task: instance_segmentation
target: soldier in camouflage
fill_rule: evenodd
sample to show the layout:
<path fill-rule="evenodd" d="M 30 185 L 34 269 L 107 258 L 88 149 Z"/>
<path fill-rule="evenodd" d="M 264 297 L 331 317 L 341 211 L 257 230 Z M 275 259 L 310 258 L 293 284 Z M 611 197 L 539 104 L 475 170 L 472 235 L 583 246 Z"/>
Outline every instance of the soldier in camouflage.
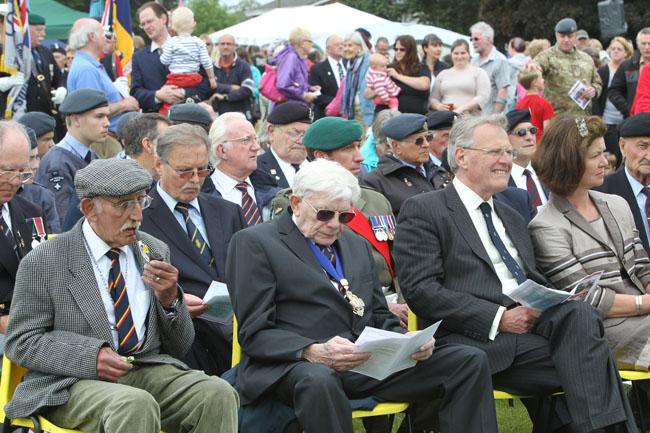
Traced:
<path fill-rule="evenodd" d="M 531 67 L 538 66 L 542 73 L 545 80 L 545 92 L 544 97 L 548 99 L 557 114 L 565 113 L 584 114 L 591 114 L 591 103 L 583 111 L 579 105 L 570 98 L 568 92 L 578 79 L 588 88 L 582 95 L 592 100 L 598 96 L 602 90 L 602 81 L 590 56 L 576 48 L 577 30 L 576 22 L 570 18 L 564 18 L 555 25 L 556 44 L 552 47 L 539 54 L 531 64 Z"/>

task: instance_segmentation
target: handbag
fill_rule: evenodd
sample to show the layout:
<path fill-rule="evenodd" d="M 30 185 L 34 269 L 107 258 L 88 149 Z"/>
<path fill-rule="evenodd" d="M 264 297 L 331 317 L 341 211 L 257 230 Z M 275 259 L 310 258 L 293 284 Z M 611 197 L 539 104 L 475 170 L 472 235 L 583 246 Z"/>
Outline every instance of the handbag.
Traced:
<path fill-rule="evenodd" d="M 280 102 L 284 102 L 286 99 L 279 91 L 276 86 L 277 76 L 276 67 L 266 64 L 264 72 L 259 83 L 259 90 L 261 94 L 271 101 L 276 103 Z"/>

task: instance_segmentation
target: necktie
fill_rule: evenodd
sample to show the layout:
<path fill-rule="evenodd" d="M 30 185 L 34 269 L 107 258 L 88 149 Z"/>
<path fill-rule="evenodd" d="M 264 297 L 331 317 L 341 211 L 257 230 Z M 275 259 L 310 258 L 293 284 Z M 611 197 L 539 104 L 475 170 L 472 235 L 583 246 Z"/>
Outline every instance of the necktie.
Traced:
<path fill-rule="evenodd" d="M 296 173 L 300 170 L 300 164 L 291 164 L 291 165 L 294 169 Z"/>
<path fill-rule="evenodd" d="M 541 198 L 538 190 L 531 173 L 528 169 L 524 169 L 523 173 L 526 178 L 526 188 L 531 198 L 532 204 L 536 208 L 542 205 Z"/>
<path fill-rule="evenodd" d="M 242 200 L 241 204 L 242 210 L 248 226 L 259 224 L 262 220 L 257 204 L 255 202 L 248 192 L 246 187 L 248 186 L 246 182 L 241 182 L 236 185 L 236 188 L 241 192 L 242 196 Z"/>
<path fill-rule="evenodd" d="M 338 73 L 339 79 L 339 84 L 341 81 L 344 77 L 344 71 L 341 61 L 337 62 Z"/>
<path fill-rule="evenodd" d="M 641 192 L 646 196 L 645 206 L 646 218 L 647 218 L 649 223 L 650 223 L 650 187 L 644 187 Z"/>
<path fill-rule="evenodd" d="M 326 258 L 327 258 L 334 268 L 336 268 L 336 256 L 334 252 L 334 250 L 332 246 L 328 246 L 318 245 L 318 247 Z M 343 287 L 339 284 L 339 291 L 343 294 L 345 295 L 345 288 Z"/>
<path fill-rule="evenodd" d="M 114 307 L 116 326 L 118 333 L 118 353 L 122 355 L 126 355 L 135 351 L 139 346 L 138 338 L 133 321 L 125 281 L 120 269 L 118 249 L 111 249 L 105 254 L 111 261 L 111 267 L 109 272 L 108 285 L 111 297 L 114 303 Z"/>
<path fill-rule="evenodd" d="M 8 241 L 10 245 L 17 257 L 19 257 L 18 246 L 11 229 L 5 221 L 5 219 L 0 212 L 0 229 Z"/>
<path fill-rule="evenodd" d="M 499 236 L 493 223 L 491 214 L 492 210 L 490 206 L 487 202 L 483 202 L 479 207 L 485 220 L 491 240 L 501 256 L 504 263 L 510 272 L 520 285 L 527 279 L 524 272 L 508 251 L 502 240 Z"/>
<path fill-rule="evenodd" d="M 210 267 L 215 267 L 215 263 L 212 251 L 191 219 L 189 215 L 189 209 L 191 205 L 178 202 L 175 208 L 183 217 L 185 222 L 188 234 L 192 243 L 205 263 Z"/>
<path fill-rule="evenodd" d="M 88 165 L 92 160 L 92 152 L 89 150 L 86 154 L 84 158 L 84 160 Z"/>

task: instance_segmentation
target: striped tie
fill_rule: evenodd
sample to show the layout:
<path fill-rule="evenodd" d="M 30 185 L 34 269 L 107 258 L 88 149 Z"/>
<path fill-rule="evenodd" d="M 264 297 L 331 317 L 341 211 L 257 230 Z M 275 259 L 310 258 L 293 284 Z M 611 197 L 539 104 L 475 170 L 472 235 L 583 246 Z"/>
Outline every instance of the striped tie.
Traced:
<path fill-rule="evenodd" d="M 248 184 L 245 182 L 241 182 L 236 185 L 236 187 L 242 194 L 242 203 L 241 207 L 248 226 L 258 225 L 262 220 L 257 204 L 255 202 L 248 192 L 247 189 Z"/>
<path fill-rule="evenodd" d="M 200 256 L 209 267 L 215 267 L 215 261 L 211 250 L 198 229 L 190 217 L 189 212 L 189 208 L 193 206 L 188 204 L 179 202 L 176 205 L 175 209 L 183 216 L 191 242 L 197 250 Z"/>
<path fill-rule="evenodd" d="M 20 257 L 18 250 L 18 246 L 13 234 L 12 230 L 10 228 L 7 224 L 1 213 L 0 214 L 0 231 L 3 233 L 17 257 Z"/>
<path fill-rule="evenodd" d="M 331 263 L 332 267 L 336 268 L 336 262 L 337 264 L 334 248 L 331 246 L 317 245 L 323 254 L 328 260 Z M 338 284 L 339 291 L 344 295 L 346 294 L 346 289 L 340 284 Z"/>
<path fill-rule="evenodd" d="M 532 204 L 535 209 L 542 205 L 541 198 L 539 192 L 535 183 L 532 177 L 532 173 L 527 169 L 522 172 L 526 178 L 526 188 L 530 195 Z"/>
<path fill-rule="evenodd" d="M 133 321 L 125 281 L 120 269 L 119 258 L 119 249 L 111 249 L 105 254 L 111 261 L 111 267 L 109 272 L 108 285 L 114 304 L 115 317 L 118 334 L 118 348 L 117 352 L 122 355 L 132 354 L 139 346 L 138 338 Z"/>

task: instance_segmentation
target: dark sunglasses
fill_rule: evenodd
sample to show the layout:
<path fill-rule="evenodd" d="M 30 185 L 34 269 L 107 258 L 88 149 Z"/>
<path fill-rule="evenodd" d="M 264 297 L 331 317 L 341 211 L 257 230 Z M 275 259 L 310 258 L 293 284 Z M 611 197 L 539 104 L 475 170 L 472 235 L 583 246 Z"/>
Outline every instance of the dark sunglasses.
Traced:
<path fill-rule="evenodd" d="M 195 173 L 196 173 L 199 178 L 204 178 L 212 174 L 214 170 L 209 164 L 207 167 L 184 169 L 186 170 L 180 170 L 172 166 L 171 164 L 167 163 L 167 164 L 180 178 L 184 180 L 188 180 L 192 179 Z"/>
<path fill-rule="evenodd" d="M 538 127 L 532 126 L 534 127 L 526 128 L 519 128 L 515 130 L 512 131 L 511 134 L 514 134 L 520 137 L 525 137 L 528 131 L 531 135 L 536 135 L 538 131 Z"/>
<path fill-rule="evenodd" d="M 327 209 L 316 209 L 315 207 L 305 200 L 304 201 L 315 211 L 317 220 L 323 222 L 327 222 L 334 218 L 338 212 L 338 219 L 340 223 L 345 224 L 349 223 L 353 219 L 355 215 L 355 211 L 346 211 L 340 212 Z"/>
<path fill-rule="evenodd" d="M 394 51 L 399 52 L 406 52 L 407 50 L 406 48 L 398 47 L 400 48 L 396 47 L 395 46 Z"/>
<path fill-rule="evenodd" d="M 426 145 L 427 144 L 433 141 L 434 137 L 433 133 L 429 133 L 425 135 L 418 137 L 413 141 L 410 141 L 416 144 L 417 146 L 421 146 L 425 145 L 425 141 L 427 142 Z"/>

